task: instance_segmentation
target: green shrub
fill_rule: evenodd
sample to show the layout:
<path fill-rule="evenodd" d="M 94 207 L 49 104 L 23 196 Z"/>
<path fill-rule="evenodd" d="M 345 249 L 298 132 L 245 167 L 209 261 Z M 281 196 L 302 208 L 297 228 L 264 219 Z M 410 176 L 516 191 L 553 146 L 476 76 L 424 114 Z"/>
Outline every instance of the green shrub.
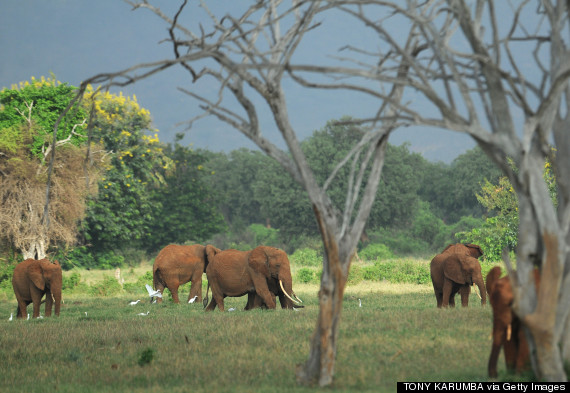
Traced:
<path fill-rule="evenodd" d="M 94 284 L 90 286 L 89 291 L 90 295 L 95 296 L 112 296 L 121 292 L 122 291 L 122 287 L 114 277 L 108 276 L 104 278 L 103 282 Z"/>
<path fill-rule="evenodd" d="M 375 244 L 370 244 L 360 251 L 359 254 L 360 258 L 367 261 L 373 261 L 379 259 L 390 259 L 394 257 L 392 252 L 386 245 L 379 243 L 373 243 Z"/>
<path fill-rule="evenodd" d="M 303 267 L 297 271 L 296 277 L 296 281 L 303 283 L 319 282 L 315 271 L 312 269 L 305 267 Z"/>
<path fill-rule="evenodd" d="M 63 276 L 62 286 L 62 290 L 69 290 L 71 291 L 75 289 L 79 284 L 81 280 L 81 276 L 78 272 L 74 272 L 70 274 L 72 275 L 67 276 Z"/>
<path fill-rule="evenodd" d="M 318 253 L 316 250 L 309 248 L 302 248 L 298 249 L 291 255 L 289 257 L 290 262 L 295 264 L 299 266 L 307 266 L 318 267 L 322 266 L 322 257 L 319 257 Z"/>
<path fill-rule="evenodd" d="M 4 289 L 8 289 L 12 290 L 12 281 L 13 272 L 18 262 L 15 261 L 11 262 L 5 262 L 2 260 L 0 260 L 0 288 Z"/>
<path fill-rule="evenodd" d="M 366 266 L 362 268 L 362 276 L 364 280 L 381 281 L 385 280 L 394 283 L 404 283 L 425 284 L 429 284 L 431 280 L 429 269 L 429 264 L 421 261 L 399 260 L 391 260 L 387 261 L 376 261 L 373 266 Z"/>

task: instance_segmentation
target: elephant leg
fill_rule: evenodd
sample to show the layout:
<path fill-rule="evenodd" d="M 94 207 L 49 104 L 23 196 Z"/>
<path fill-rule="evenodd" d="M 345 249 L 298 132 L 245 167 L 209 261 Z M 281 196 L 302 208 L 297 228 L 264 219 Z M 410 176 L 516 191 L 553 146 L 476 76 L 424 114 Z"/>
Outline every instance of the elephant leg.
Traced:
<path fill-rule="evenodd" d="M 443 297 L 443 293 L 439 291 L 435 290 L 434 291 L 435 295 L 437 304 L 437 308 L 442 308 Z"/>
<path fill-rule="evenodd" d="M 212 300 L 208 306 L 206 310 L 208 311 L 212 311 L 214 310 L 216 305 L 217 305 L 219 310 L 223 312 L 225 310 L 224 307 L 224 296 L 223 292 L 217 282 L 217 281 L 213 280 L 210 282 L 210 286 L 212 291 Z"/>
<path fill-rule="evenodd" d="M 159 290 L 161 294 L 165 295 L 164 294 L 164 289 L 166 288 L 164 284 L 161 282 L 156 282 L 155 285 L 155 290 Z M 162 303 L 163 300 L 162 297 L 155 297 L 157 303 Z"/>
<path fill-rule="evenodd" d="M 461 297 L 461 301 L 462 307 L 468 307 L 469 298 L 471 290 L 470 286 L 468 285 L 464 286 L 462 286 L 459 291 Z"/>
<path fill-rule="evenodd" d="M 455 294 L 451 294 L 449 297 L 449 299 L 448 303 L 449 307 L 454 308 L 455 308 Z"/>
<path fill-rule="evenodd" d="M 33 318 L 38 318 L 40 315 L 41 297 L 38 298 L 33 300 Z"/>
<path fill-rule="evenodd" d="M 251 310 L 258 307 L 261 307 L 261 299 L 257 296 L 255 292 L 249 292 L 248 294 L 248 298 L 246 306 L 243 311 L 246 311 Z"/>
<path fill-rule="evenodd" d="M 498 374 L 497 373 L 497 363 L 501 347 L 501 342 L 494 339 L 491 352 L 488 363 L 488 376 L 491 378 L 496 378 Z"/>
<path fill-rule="evenodd" d="M 217 304 L 215 299 L 213 296 L 212 299 L 206 308 L 205 311 L 214 311 Z"/>
<path fill-rule="evenodd" d="M 266 278 L 260 275 L 253 275 L 252 278 L 256 293 L 260 296 L 269 309 L 276 309 L 275 295 L 272 295 L 268 288 Z"/>
<path fill-rule="evenodd" d="M 446 308 L 451 304 L 452 308 L 453 307 L 455 306 L 454 299 L 454 293 L 452 296 L 452 284 L 449 280 L 445 279 L 444 281 L 443 290 L 443 294 L 442 307 Z"/>
<path fill-rule="evenodd" d="M 180 303 L 179 299 L 178 294 L 179 283 L 177 282 L 170 285 L 168 287 L 171 293 L 174 303 L 178 304 Z"/>
<path fill-rule="evenodd" d="M 527 340 L 525 334 L 524 330 L 521 326 L 518 333 L 518 349 L 516 358 L 515 371 L 518 373 L 525 371 L 529 368 L 529 364 L 530 354 Z"/>
<path fill-rule="evenodd" d="M 191 278 L 191 288 L 189 293 L 188 300 L 189 301 L 196 296 L 198 296 L 197 300 L 195 301 L 200 302 L 202 302 L 202 271 L 199 271 L 194 273 Z"/>
<path fill-rule="evenodd" d="M 27 316 L 27 307 L 29 303 L 30 302 L 23 301 L 25 300 L 18 299 L 17 316 L 17 318 L 26 318 Z"/>
<path fill-rule="evenodd" d="M 518 351 L 518 342 L 517 344 L 518 339 L 513 332 L 513 334 L 510 340 L 504 342 L 504 353 L 505 357 L 506 367 L 509 372 L 514 372 L 516 368 L 517 357 Z"/>

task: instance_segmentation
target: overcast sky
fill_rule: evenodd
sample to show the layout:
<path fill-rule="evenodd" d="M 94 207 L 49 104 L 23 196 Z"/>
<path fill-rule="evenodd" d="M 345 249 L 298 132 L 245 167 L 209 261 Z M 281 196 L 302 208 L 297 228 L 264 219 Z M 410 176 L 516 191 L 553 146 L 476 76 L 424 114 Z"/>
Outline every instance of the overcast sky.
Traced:
<path fill-rule="evenodd" d="M 143 62 L 158 60 L 171 56 L 172 50 L 168 43 L 159 43 L 167 34 L 166 25 L 147 10 L 132 11 L 129 5 L 119 0 L 54 0 L 44 1 L 22 0 L 0 0 L 0 48 L 2 55 L 0 70 L 0 89 L 34 77 L 48 76 L 52 71 L 58 80 L 77 86 L 84 80 L 98 73 L 116 71 Z M 199 113 L 197 103 L 179 91 L 177 87 L 191 88 L 191 82 L 186 72 L 181 69 L 172 69 L 123 89 L 124 94 L 136 95 L 140 104 L 151 112 L 155 127 L 159 129 L 159 137 L 164 142 L 172 141 L 176 133 L 184 131 L 186 127 L 180 124 Z M 376 104 L 369 100 L 338 93 L 308 93 L 299 89 L 300 93 L 289 100 L 289 111 L 299 139 L 303 139 L 322 127 L 329 121 L 347 115 L 357 116 L 367 114 Z M 396 130 L 390 138 L 390 143 L 398 145 L 407 141 L 411 150 L 423 154 L 428 160 L 449 162 L 475 145 L 469 137 L 449 131 Z M 238 147 L 255 147 L 237 131 L 214 119 L 206 119 L 194 124 L 191 130 L 187 131 L 183 143 L 216 151 L 229 151 Z M 354 35 L 353 39 L 367 39 L 358 30 L 346 25 L 345 18 L 333 22 L 338 29 L 317 29 L 310 38 L 310 46 L 301 50 L 314 52 L 329 45 L 335 45 L 335 36 Z M 264 129 L 279 145 L 279 138 L 268 115 L 262 122 Z M 232 8 L 232 0 L 216 0 L 215 4 Z M 178 5 L 173 0 L 165 4 Z M 189 17 L 201 17 L 197 14 Z"/>

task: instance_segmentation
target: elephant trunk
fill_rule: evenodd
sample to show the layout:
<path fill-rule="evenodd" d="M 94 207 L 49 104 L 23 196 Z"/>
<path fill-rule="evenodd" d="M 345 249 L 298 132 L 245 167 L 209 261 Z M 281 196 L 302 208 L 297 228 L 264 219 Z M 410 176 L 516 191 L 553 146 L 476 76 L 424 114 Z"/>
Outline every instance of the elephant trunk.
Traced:
<path fill-rule="evenodd" d="M 485 286 L 481 277 L 480 281 L 479 278 L 476 283 L 477 286 L 479 290 L 481 298 L 481 304 L 482 306 L 486 304 L 487 294 Z"/>
<path fill-rule="evenodd" d="M 55 315 L 58 316 L 60 315 L 60 311 L 62 296 L 61 286 L 58 288 L 54 288 L 53 292 L 52 293 L 55 305 Z"/>

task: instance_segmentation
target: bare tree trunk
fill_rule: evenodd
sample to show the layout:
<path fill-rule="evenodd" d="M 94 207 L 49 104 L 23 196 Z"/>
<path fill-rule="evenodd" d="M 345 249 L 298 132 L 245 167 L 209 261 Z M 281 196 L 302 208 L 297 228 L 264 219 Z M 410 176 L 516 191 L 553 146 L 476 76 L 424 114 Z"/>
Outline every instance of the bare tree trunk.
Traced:
<path fill-rule="evenodd" d="M 305 385 L 313 385 L 317 382 L 320 387 L 329 386 L 333 380 L 336 355 L 338 334 L 344 291 L 348 275 L 342 267 L 350 264 L 349 260 L 341 261 L 338 244 L 333 233 L 327 227 L 318 209 L 314 207 L 315 214 L 323 239 L 325 250 L 325 255 L 323 263 L 323 270 L 319 295 L 319 313 L 316 328 L 311 339 L 309 357 L 305 363 L 297 366 L 296 374 L 298 383 Z"/>

